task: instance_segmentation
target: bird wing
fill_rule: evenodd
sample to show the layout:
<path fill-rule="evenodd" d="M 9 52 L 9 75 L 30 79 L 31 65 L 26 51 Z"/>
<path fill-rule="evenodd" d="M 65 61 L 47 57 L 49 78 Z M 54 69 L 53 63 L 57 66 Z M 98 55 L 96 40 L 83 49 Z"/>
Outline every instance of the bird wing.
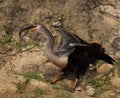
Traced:
<path fill-rule="evenodd" d="M 97 59 L 98 60 L 103 60 L 107 62 L 108 63 L 113 64 L 114 61 L 115 63 L 115 60 L 107 54 L 105 53 L 104 48 L 102 48 L 100 44 L 96 43 L 92 43 L 89 45 L 83 45 L 75 43 L 74 42 L 71 46 L 75 48 L 74 52 L 76 52 L 76 54 L 87 53 L 87 55 L 90 55 L 88 56 L 93 57 Z"/>
<path fill-rule="evenodd" d="M 59 51 L 73 51 L 73 48 L 68 45 L 71 43 L 75 43 L 88 44 L 87 42 L 78 37 L 78 36 L 67 31 L 62 28 L 57 28 L 57 32 L 58 31 L 61 33 L 62 37 L 62 43 L 59 49 Z"/>
<path fill-rule="evenodd" d="M 106 54 L 104 48 L 102 48 L 100 44 L 96 43 L 89 43 L 80 38 L 76 35 L 64 30 L 65 29 L 59 28 L 56 29 L 61 33 L 63 39 L 62 44 L 59 49 L 59 52 L 63 51 L 63 52 L 71 54 L 72 52 L 74 55 L 74 52 L 77 56 L 77 54 L 80 55 L 84 53 L 87 53 L 88 56 L 91 57 L 90 60 L 93 60 L 91 58 L 97 58 L 95 59 L 102 60 L 103 60 L 107 62 L 107 63 L 114 64 L 112 63 L 116 61 L 113 59 L 113 58 Z"/>

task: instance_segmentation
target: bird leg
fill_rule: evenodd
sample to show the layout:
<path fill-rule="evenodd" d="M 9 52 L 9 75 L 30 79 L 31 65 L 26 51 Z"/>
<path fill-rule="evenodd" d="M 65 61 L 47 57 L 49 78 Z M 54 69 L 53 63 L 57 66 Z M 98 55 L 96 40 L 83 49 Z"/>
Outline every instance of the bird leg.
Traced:
<path fill-rule="evenodd" d="M 73 85 L 73 88 L 77 88 L 76 87 L 78 83 L 78 79 L 76 78 Z"/>
<path fill-rule="evenodd" d="M 72 82 L 71 86 L 70 84 L 68 88 L 74 89 L 75 88 L 76 88 L 78 81 L 77 77 L 74 82 Z"/>

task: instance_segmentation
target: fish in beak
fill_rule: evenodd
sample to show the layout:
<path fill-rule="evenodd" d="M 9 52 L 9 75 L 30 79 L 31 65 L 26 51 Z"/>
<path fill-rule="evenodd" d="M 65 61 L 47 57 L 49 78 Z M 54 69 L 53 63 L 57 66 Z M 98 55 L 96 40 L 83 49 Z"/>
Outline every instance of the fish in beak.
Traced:
<path fill-rule="evenodd" d="M 22 32 L 27 30 L 31 31 L 35 31 L 36 29 L 36 25 L 30 24 L 26 24 L 20 28 L 19 36 L 20 40 L 21 40 L 23 36 L 22 37 Z"/>

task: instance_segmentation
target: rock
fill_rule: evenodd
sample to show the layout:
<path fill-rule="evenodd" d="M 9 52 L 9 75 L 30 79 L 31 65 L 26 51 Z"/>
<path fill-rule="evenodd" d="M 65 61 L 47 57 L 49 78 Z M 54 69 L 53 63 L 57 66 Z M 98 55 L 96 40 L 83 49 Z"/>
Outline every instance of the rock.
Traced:
<path fill-rule="evenodd" d="M 111 15 L 113 15 L 115 17 L 120 17 L 120 10 L 113 7 L 114 6 L 104 5 L 106 6 L 101 5 L 100 7 L 101 11 L 103 11 L 110 14 Z"/>
<path fill-rule="evenodd" d="M 115 57 L 120 59 L 120 51 L 116 52 L 115 56 L 117 56 Z"/>
<path fill-rule="evenodd" d="M 56 21 L 58 22 L 54 22 L 53 21 L 52 26 L 58 27 L 62 25 L 60 21 Z"/>
<path fill-rule="evenodd" d="M 53 15 L 53 13 L 51 12 L 47 12 L 44 18 L 45 19 L 52 19 Z"/>
<path fill-rule="evenodd" d="M 109 71 L 109 70 L 113 68 L 113 65 L 109 64 L 103 64 L 96 70 L 100 73 L 104 73 Z"/>
<path fill-rule="evenodd" d="M 4 92 L 15 93 L 17 91 L 16 84 L 15 86 L 13 82 L 15 81 L 15 80 L 13 76 L 7 74 L 6 70 L 4 68 L 0 70 L 0 76 L 1 74 L 0 79 L 0 93 L 6 93 Z"/>
<path fill-rule="evenodd" d="M 115 69 L 114 71 L 114 75 L 115 76 L 111 77 L 110 81 L 112 83 L 110 84 L 114 87 L 119 89 L 116 89 L 116 92 L 120 93 L 120 88 L 119 90 L 120 87 L 120 83 L 119 70 Z"/>
<path fill-rule="evenodd" d="M 16 83 L 20 82 L 18 81 L 25 82 L 26 80 L 26 78 L 20 75 L 18 75 L 16 76 L 17 82 Z"/>
<path fill-rule="evenodd" d="M 35 49 L 32 49 L 29 51 L 24 52 L 10 58 L 12 59 L 10 61 L 6 63 L 7 67 L 8 65 L 10 69 L 11 67 L 13 71 L 18 73 L 25 72 L 23 71 L 27 72 L 25 71 L 35 70 L 39 67 L 42 67 L 44 62 L 44 60 L 45 62 L 47 58 L 46 57 L 43 51 L 41 50 L 43 49 L 39 49 L 39 52 L 37 48 L 33 48 Z M 44 67 L 43 69 L 41 68 L 40 68 L 39 71 L 44 71 Z"/>
<path fill-rule="evenodd" d="M 87 95 L 92 96 L 95 94 L 95 91 L 93 87 L 92 86 L 88 86 L 87 85 L 86 90 Z"/>
<path fill-rule="evenodd" d="M 76 91 L 81 91 L 82 90 L 82 86 L 81 88 L 80 86 L 76 88 Z"/>
<path fill-rule="evenodd" d="M 30 84 L 31 85 L 35 87 L 38 86 L 36 87 L 44 88 L 48 88 L 49 86 L 49 85 L 41 81 L 33 79 L 31 79 Z"/>
<path fill-rule="evenodd" d="M 88 98 L 86 95 L 86 92 L 84 91 L 82 92 L 77 91 L 73 93 L 73 95 L 74 97 L 73 98 Z M 90 97 L 89 98 L 90 98 Z"/>
<path fill-rule="evenodd" d="M 111 78 L 111 83 L 114 87 L 119 88 L 120 88 L 120 78 L 118 76 L 114 76 L 116 77 Z"/>

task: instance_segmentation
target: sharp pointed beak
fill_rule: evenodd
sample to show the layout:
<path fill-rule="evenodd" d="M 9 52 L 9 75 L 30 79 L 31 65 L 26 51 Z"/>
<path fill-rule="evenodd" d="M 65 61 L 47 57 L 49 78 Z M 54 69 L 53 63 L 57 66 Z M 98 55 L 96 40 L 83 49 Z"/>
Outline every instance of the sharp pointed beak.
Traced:
<path fill-rule="evenodd" d="M 26 24 L 20 28 L 19 36 L 20 40 L 21 40 L 23 36 L 22 37 L 22 32 L 27 30 L 32 31 L 36 31 L 36 25 L 30 24 Z"/>

